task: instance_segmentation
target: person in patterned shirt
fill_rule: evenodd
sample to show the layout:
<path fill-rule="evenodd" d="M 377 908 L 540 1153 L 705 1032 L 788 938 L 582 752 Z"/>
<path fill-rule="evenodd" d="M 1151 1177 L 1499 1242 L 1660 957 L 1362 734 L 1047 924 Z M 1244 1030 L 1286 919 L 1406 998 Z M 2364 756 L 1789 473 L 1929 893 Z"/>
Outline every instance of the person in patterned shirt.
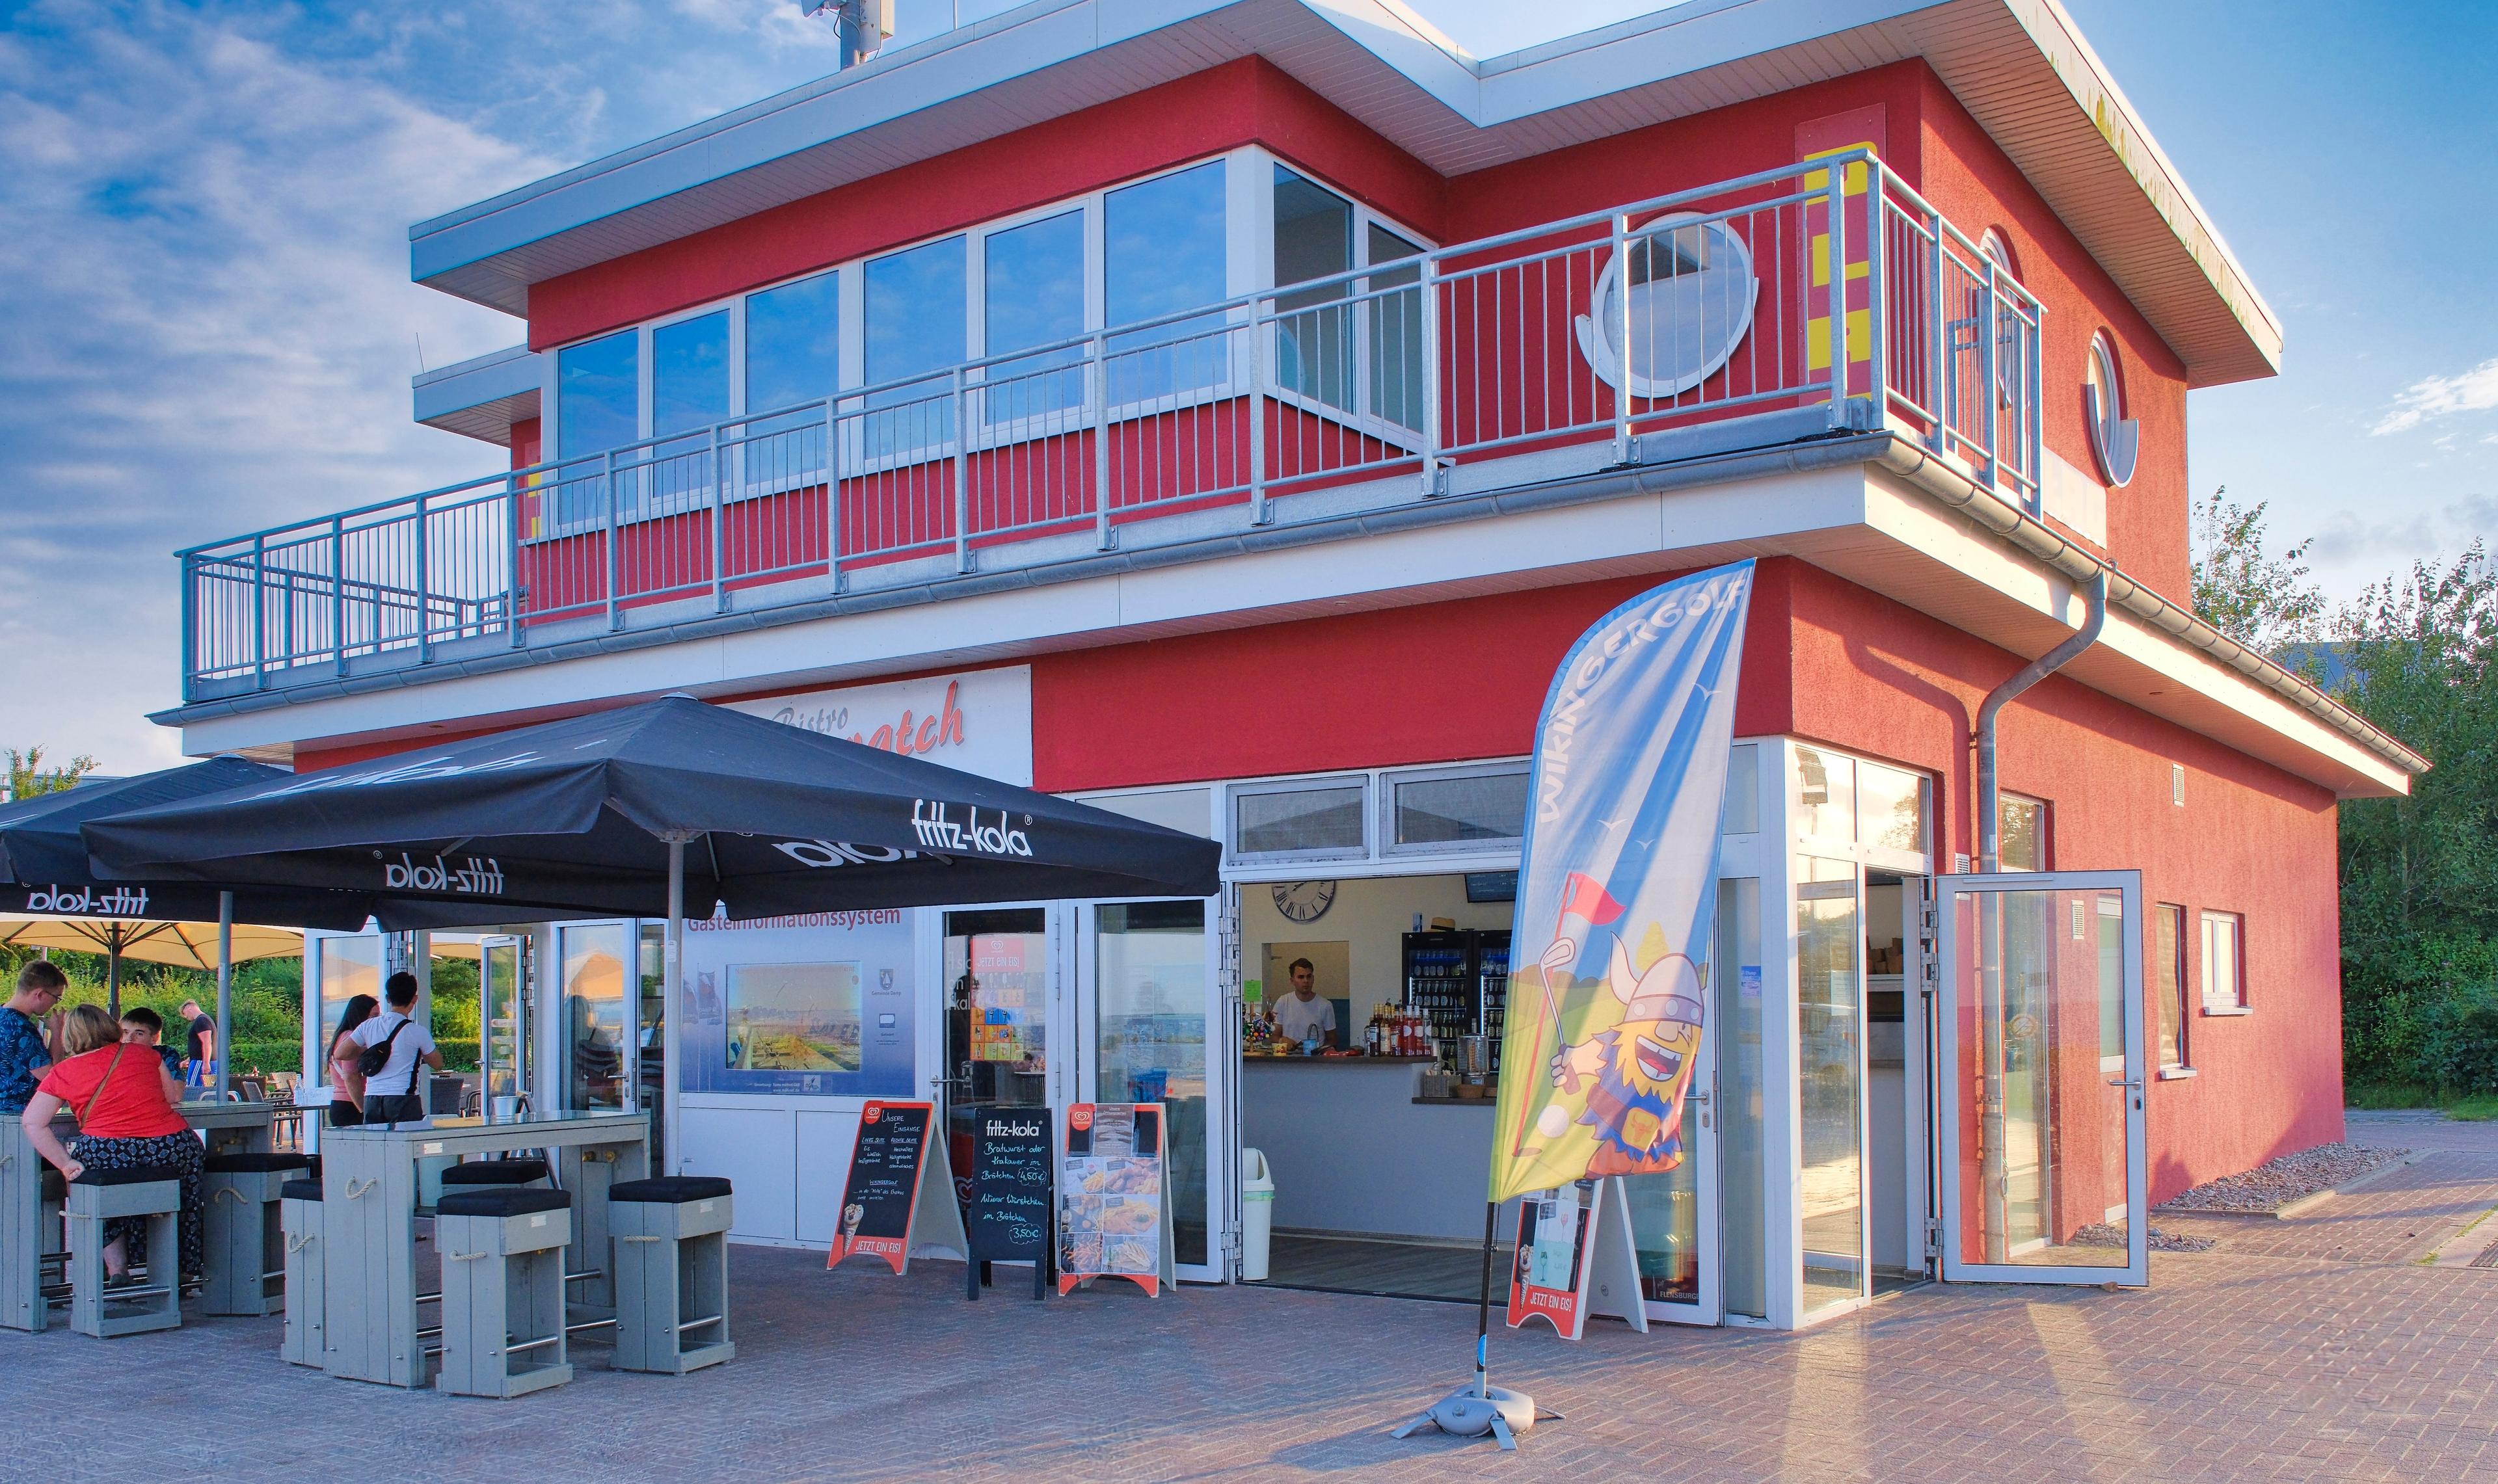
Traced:
<path fill-rule="evenodd" d="M 50 962 L 39 960 L 26 963 L 17 975 L 15 994 L 0 1008 L 0 1114 L 20 1115 L 34 1094 L 41 1076 L 51 1063 L 57 1045 L 61 1018 L 56 1006 L 69 986 L 65 974 Z"/>

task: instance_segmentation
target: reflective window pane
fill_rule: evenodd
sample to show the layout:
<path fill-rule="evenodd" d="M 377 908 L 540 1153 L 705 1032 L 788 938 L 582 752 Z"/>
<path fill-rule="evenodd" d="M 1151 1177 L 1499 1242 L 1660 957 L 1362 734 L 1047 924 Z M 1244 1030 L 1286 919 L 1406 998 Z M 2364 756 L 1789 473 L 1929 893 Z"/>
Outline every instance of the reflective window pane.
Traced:
<path fill-rule="evenodd" d="M 1369 276 L 1364 288 L 1376 296 L 1369 302 L 1370 412 L 1409 429 L 1423 427 L 1423 399 L 1426 389 L 1423 365 L 1423 305 L 1420 266 L 1411 266 Z M 1424 251 L 1421 245 L 1374 224 L 1368 228 L 1366 263 L 1376 265 L 1412 257 Z"/>
<path fill-rule="evenodd" d="M 1091 806 L 1201 837 L 1215 837 L 1209 789 L 1192 788 L 1082 800 Z"/>
<path fill-rule="evenodd" d="M 2046 806 L 2042 802 L 2007 795 L 1999 795 L 1999 869 L 2006 871 L 2035 871 L 2045 869 Z"/>
<path fill-rule="evenodd" d="M 1046 1107 L 1049 1101 L 1046 1032 L 1050 993 L 1047 910 L 1015 908 L 946 913 L 942 953 L 947 992 L 944 1088 L 949 1142 L 959 1169 L 970 1171 L 980 1109 L 999 1106 Z"/>
<path fill-rule="evenodd" d="M 1275 379 L 1280 390 L 1298 393 L 1334 407 L 1349 408 L 1355 350 L 1350 309 L 1337 304 L 1352 292 L 1347 284 L 1339 282 L 1300 293 L 1276 295 Z M 1345 272 L 1354 268 L 1354 214 L 1349 202 L 1278 166 L 1274 168 L 1272 246 L 1275 283 L 1280 287 Z"/>
<path fill-rule="evenodd" d="M 1878 848 L 1922 853 L 1928 849 L 1922 778 L 1916 774 L 1866 762 L 1857 765 L 1859 842 Z"/>
<path fill-rule="evenodd" d="M 1071 211 L 986 237 L 983 246 L 983 308 L 988 357 L 1059 342 L 1083 334 L 1083 212 Z M 1085 379 L 1080 369 L 1052 370 L 1076 364 L 1084 354 L 1078 346 L 989 367 L 984 374 L 983 410 L 989 423 L 1006 423 L 1082 405 Z"/>
<path fill-rule="evenodd" d="M 557 395 L 560 457 L 566 458 L 602 452 L 639 439 L 639 332 L 627 331 L 560 350 L 558 354 Z"/>
<path fill-rule="evenodd" d="M 1169 1118 L 1166 1156 L 1177 1264 L 1204 1264 L 1210 1260 L 1207 1169 L 1206 1003 L 1207 991 L 1204 902 L 1188 900 L 1097 907 L 1098 1099 L 1105 1101 L 1163 1102 Z"/>
<path fill-rule="evenodd" d="M 370 996 L 378 1009 L 382 993 L 383 938 L 378 934 L 317 939 L 318 968 L 311 1018 L 321 1029 L 322 1053 L 312 1073 L 316 1083 L 326 1085 L 332 1080 L 327 1052 L 349 1001 L 359 995 Z"/>
<path fill-rule="evenodd" d="M 2205 1010 L 2225 1010 L 2242 1007 L 2247 1003 L 2241 950 L 2240 919 L 2232 914 L 2207 912 L 2202 915 L 2202 997 Z"/>
<path fill-rule="evenodd" d="M 1796 837 L 1851 841 L 1854 837 L 1854 760 L 1810 746 L 1798 745 L 1794 750 L 1797 770 L 1793 797 L 1796 812 Z"/>
<path fill-rule="evenodd" d="M 521 984 L 522 964 L 521 945 L 514 939 L 487 944 L 481 951 L 480 975 L 482 1052 L 485 1095 L 491 1115 L 500 1118 L 515 1110 L 512 1099 L 526 1089 L 527 1002 Z"/>
<path fill-rule="evenodd" d="M 563 982 L 563 1049 L 566 1108 L 573 1110 L 619 1109 L 629 1106 L 625 1068 L 628 1050 L 625 981 L 634 949 L 622 923 L 562 927 L 560 936 Z"/>
<path fill-rule="evenodd" d="M 1104 206 L 1105 323 L 1116 328 L 1223 300 L 1228 287 L 1224 162 L 1218 161 L 1107 193 Z M 1118 405 L 1218 386 L 1228 376 L 1232 334 L 1219 316 L 1208 315 L 1111 337 L 1113 358 L 1107 373 L 1110 401 Z"/>
<path fill-rule="evenodd" d="M 1335 851 L 1359 852 L 1364 845 L 1363 819 L 1365 789 L 1360 784 L 1235 795 L 1235 850 L 1242 855 Z"/>
<path fill-rule="evenodd" d="M 872 396 L 870 405 L 886 410 L 869 421 L 870 453 L 873 458 L 938 447 L 952 439 L 951 378 L 928 375 L 959 365 L 966 358 L 966 239 L 956 237 L 868 262 L 864 269 L 865 378 L 872 384 L 929 377 Z"/>
<path fill-rule="evenodd" d="M 1861 987 L 1858 971 L 1857 901 L 1852 885 L 1821 888 L 1796 902 L 1800 1049 L 1804 1313 L 1858 1297 L 1865 1291 L 1863 1230 Z"/>
<path fill-rule="evenodd" d="M 788 406 L 828 395 L 839 386 L 839 272 L 827 272 L 746 297 L 746 408 L 750 413 Z"/>
<path fill-rule="evenodd" d="M 1431 844 L 1517 839 L 1522 836 L 1527 803 L 1527 773 L 1506 773 L 1393 782 L 1395 843 L 1401 845 Z"/>
<path fill-rule="evenodd" d="M 1722 1302 L 1727 1312 L 1767 1318 L 1766 1218 L 1767 1158 L 1764 1099 L 1761 907 L 1757 878 L 1735 878 L 1719 882 L 1714 954 L 1711 974 L 1720 1137 L 1720 1250 Z"/>
<path fill-rule="evenodd" d="M 707 427 L 725 419 L 729 414 L 728 313 L 723 310 L 655 328 L 652 333 L 653 390 L 653 437 Z"/>
<path fill-rule="evenodd" d="M 1760 828 L 1759 743 L 1742 743 L 1731 746 L 1721 816 L 1721 833 L 1728 835 L 1756 834 Z"/>
<path fill-rule="evenodd" d="M 2187 1066 L 2184 948 L 2185 944 L 2185 908 L 2179 904 L 2160 903 L 2154 907 L 2151 926 L 2152 981 L 2157 1022 L 2157 1055 L 2160 1067 Z"/>

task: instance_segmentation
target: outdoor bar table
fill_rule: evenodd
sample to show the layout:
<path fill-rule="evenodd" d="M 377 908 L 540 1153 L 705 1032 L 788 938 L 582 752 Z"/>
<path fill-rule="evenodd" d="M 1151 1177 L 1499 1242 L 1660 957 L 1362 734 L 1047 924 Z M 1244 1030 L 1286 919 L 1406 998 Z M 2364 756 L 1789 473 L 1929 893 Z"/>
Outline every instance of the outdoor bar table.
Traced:
<path fill-rule="evenodd" d="M 203 1135 L 208 1154 L 272 1152 L 275 1108 L 269 1102 L 214 1101 L 184 1101 L 179 1110 L 187 1124 Z"/>
<path fill-rule="evenodd" d="M 611 1184 L 647 1176 L 648 1114 L 639 1112 L 528 1114 L 511 1120 L 445 1119 L 403 1128 L 352 1125 L 322 1130 L 326 1370 L 330 1375 L 414 1388 L 431 1378 L 414 1262 L 419 1160 L 544 1150 L 560 1184 L 573 1195 L 573 1242 L 566 1254 L 566 1272 L 598 1275 L 569 1287 L 574 1309 L 612 1318 L 614 1294 L 606 1192 Z"/>

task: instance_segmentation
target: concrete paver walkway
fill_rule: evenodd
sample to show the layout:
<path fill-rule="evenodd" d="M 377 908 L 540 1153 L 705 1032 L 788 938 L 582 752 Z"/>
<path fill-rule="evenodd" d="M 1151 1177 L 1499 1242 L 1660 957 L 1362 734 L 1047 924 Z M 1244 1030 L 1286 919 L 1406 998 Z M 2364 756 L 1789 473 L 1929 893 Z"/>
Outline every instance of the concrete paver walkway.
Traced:
<path fill-rule="evenodd" d="M 1106 1291 L 1038 1304 L 1005 1289 L 967 1305 L 953 1264 L 926 1264 L 902 1280 L 859 1265 L 828 1276 L 813 1254 L 739 1248 L 734 1262 L 738 1361 L 683 1380 L 606 1373 L 597 1347 L 573 1385 L 511 1404 L 463 1401 L 335 1381 L 277 1361 L 275 1321 L 198 1321 L 178 1332 L 108 1342 L 0 1333 L 11 1406 L 0 1433 L 0 1477 L 71 1481 L 297 1476 L 504 1481 L 967 1478 L 1229 1479 L 1367 1472 L 1386 1478 L 1543 1478 L 2498 1479 L 2498 1271 L 2420 1262 L 2498 1199 L 2498 1126 L 2352 1118 L 2352 1139 L 2430 1152 L 2413 1166 L 2294 1220 L 2162 1218 L 2220 1242 L 2206 1254 L 2155 1254 L 2150 1290 L 1929 1286 L 1801 1337 L 1667 1328 L 1646 1338 L 1607 1324 L 1574 1347 L 1544 1334 L 1494 1337 L 1496 1375 L 1570 1414 L 1503 1459 L 1488 1444 L 1384 1436 L 1411 1410 L 1465 1377 L 1474 1315 L 1463 1307 L 1245 1289 L 1193 1289 L 1160 1302 Z"/>

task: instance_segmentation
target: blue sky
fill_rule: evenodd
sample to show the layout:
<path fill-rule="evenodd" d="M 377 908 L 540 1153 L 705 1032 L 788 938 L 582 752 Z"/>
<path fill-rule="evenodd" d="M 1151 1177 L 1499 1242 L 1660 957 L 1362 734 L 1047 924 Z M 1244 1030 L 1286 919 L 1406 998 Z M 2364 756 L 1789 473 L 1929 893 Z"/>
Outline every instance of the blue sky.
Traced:
<path fill-rule="evenodd" d="M 408 375 L 520 339 L 519 323 L 407 283 L 407 224 L 827 72 L 829 32 L 786 0 L 434 0 L 408 6 L 0 0 L 0 744 L 93 753 L 112 772 L 174 762 L 176 739 L 143 718 L 176 699 L 176 547 L 486 472 L 496 450 L 408 423 Z M 2281 3 L 2256 10 L 2214 0 L 2067 0 L 2068 7 L 2288 328 L 2285 373 L 2272 381 L 2195 393 L 2190 406 L 2194 487 L 2272 502 L 2278 533 L 2317 537 L 2317 571 L 2339 597 L 2418 555 L 2452 552 L 2498 526 L 2498 275 L 2489 270 L 2498 130 L 2488 57 L 2498 53 L 2498 6 Z M 1489 55 L 1648 10 L 1633 0 L 1519 5 L 1513 0 L 1418 0 L 1421 12 L 1476 53 Z M 901 0 L 906 30 L 938 0 Z"/>

